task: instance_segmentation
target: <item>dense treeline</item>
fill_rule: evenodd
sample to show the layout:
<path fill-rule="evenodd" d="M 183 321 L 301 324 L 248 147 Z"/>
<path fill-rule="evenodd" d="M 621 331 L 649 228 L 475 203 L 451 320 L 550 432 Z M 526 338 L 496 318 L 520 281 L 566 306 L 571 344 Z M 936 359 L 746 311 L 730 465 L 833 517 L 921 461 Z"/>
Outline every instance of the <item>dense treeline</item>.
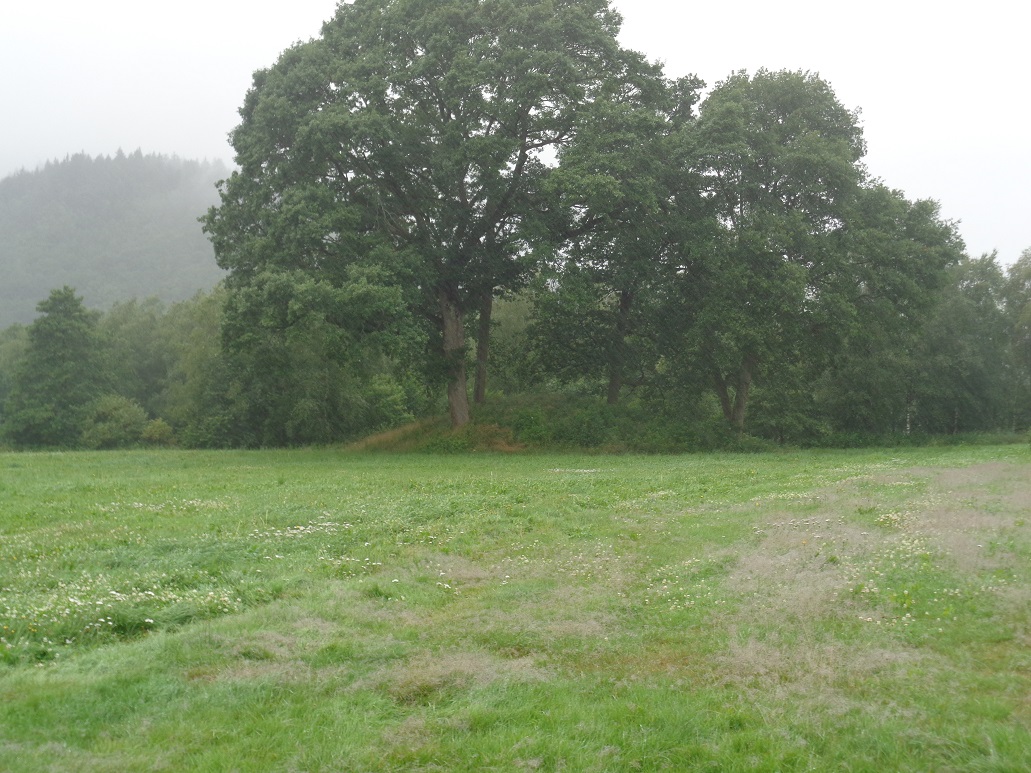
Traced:
<path fill-rule="evenodd" d="M 62 447 L 108 448 L 144 444 L 207 447 L 307 444 L 346 441 L 445 410 L 421 363 L 428 336 L 412 319 L 399 322 L 391 335 L 371 340 L 361 334 L 352 339 L 321 315 L 304 308 L 295 287 L 280 288 L 290 299 L 252 321 L 245 346 L 222 345 L 224 337 L 238 334 L 230 327 L 232 294 L 222 288 L 170 306 L 156 300 L 122 302 L 104 313 L 88 310 L 70 288 L 57 289 L 39 305 L 40 316 L 31 326 L 14 325 L 0 332 L 0 441 L 19 448 Z M 1031 424 L 1031 248 L 1005 271 L 992 254 L 956 263 L 913 329 L 895 338 L 866 329 L 821 366 L 799 362 L 774 374 L 753 390 L 745 437 L 797 444 L 852 445 L 991 431 L 1024 431 Z M 496 304 L 491 327 L 490 392 L 474 417 L 510 428 L 516 441 L 530 445 L 631 448 L 668 451 L 742 446 L 742 437 L 725 417 L 718 394 L 700 379 L 685 379 L 661 353 L 635 359 L 616 406 L 609 403 L 611 381 L 604 362 L 587 368 L 562 326 L 554 328 L 557 285 L 544 280 Z M 595 320 L 618 310 L 612 298 L 594 304 Z M 560 359 L 551 330 L 557 331 L 570 361 Z M 600 328 L 583 317 L 575 322 L 582 331 Z"/>
<path fill-rule="evenodd" d="M 107 307 L 115 302 L 154 295 L 168 302 L 183 300 L 202 290 L 211 290 L 223 275 L 214 263 L 212 247 L 197 227 L 197 216 L 218 199 L 213 185 L 229 173 L 222 162 L 197 162 L 138 152 L 97 157 L 78 154 L 33 171 L 24 171 L 0 180 L 0 315 L 0 327 L 33 320 L 36 303 L 55 286 L 76 286 L 90 307 Z"/>
<path fill-rule="evenodd" d="M 520 442 L 674 450 L 740 444 L 752 436 L 775 442 L 853 444 L 904 436 L 1026 429 L 1031 421 L 1031 251 L 1005 270 L 994 255 L 971 258 L 933 201 L 913 201 L 867 174 L 858 115 L 840 104 L 828 83 L 805 72 L 734 73 L 704 96 L 697 78 L 667 79 L 660 67 L 617 45 L 619 18 L 604 1 L 357 0 L 340 6 L 320 38 L 289 49 L 272 68 L 257 72 L 233 137 L 238 169 L 220 184 L 221 201 L 202 220 L 227 279 L 217 291 L 167 308 L 156 302 L 124 303 L 103 314 L 88 312 L 70 287 L 53 292 L 30 327 L 9 329 L 0 340 L 0 419 L 7 441 L 20 447 L 168 441 L 194 446 L 302 444 L 341 441 L 446 409 L 456 429 L 477 418 L 506 425 Z"/>
<path fill-rule="evenodd" d="M 323 354 L 341 346 L 340 334 L 301 320 L 297 330 L 281 337 L 275 330 L 275 309 L 268 320 L 256 320 L 253 335 L 263 343 L 258 357 L 221 346 L 221 328 L 230 298 L 221 288 L 169 306 L 156 299 L 118 303 L 105 313 L 87 309 L 71 287 L 57 289 L 38 305 L 39 317 L 29 326 L 14 325 L 0 333 L 0 431 L 3 439 L 16 448 L 64 447 L 109 448 L 144 444 L 219 447 L 328 442 L 356 436 L 411 420 L 415 413 L 430 410 L 417 386 L 409 384 L 391 362 L 381 358 L 346 371 L 340 364 L 361 359 L 353 349 L 343 361 Z"/>

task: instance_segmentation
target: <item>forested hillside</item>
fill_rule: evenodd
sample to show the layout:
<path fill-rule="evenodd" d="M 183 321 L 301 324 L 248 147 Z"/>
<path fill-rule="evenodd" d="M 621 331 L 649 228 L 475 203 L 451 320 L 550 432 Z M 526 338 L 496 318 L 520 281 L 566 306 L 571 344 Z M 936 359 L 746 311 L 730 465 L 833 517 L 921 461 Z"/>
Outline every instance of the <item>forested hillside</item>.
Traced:
<path fill-rule="evenodd" d="M 54 287 L 75 286 L 89 307 L 107 308 L 116 301 L 155 296 L 167 301 L 178 301 L 213 287 L 223 275 L 215 263 L 211 246 L 196 220 L 217 200 L 214 184 L 229 173 L 221 162 L 198 162 L 138 152 L 94 158 L 81 154 L 0 180 L 0 323 L 0 327 L 30 321 L 36 315 L 36 306 Z"/>

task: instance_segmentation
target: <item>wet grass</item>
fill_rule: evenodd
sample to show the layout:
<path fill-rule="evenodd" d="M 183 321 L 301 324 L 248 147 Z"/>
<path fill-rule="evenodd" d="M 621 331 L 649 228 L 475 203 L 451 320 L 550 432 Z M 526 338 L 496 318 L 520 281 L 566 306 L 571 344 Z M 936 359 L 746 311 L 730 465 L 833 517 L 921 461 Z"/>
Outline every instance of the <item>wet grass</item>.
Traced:
<path fill-rule="evenodd" d="M 13 771 L 230 770 L 428 770 L 1013 771 L 1031 769 L 1031 526 L 1031 453 L 1011 446 L 756 455 L 631 456 L 369 455 L 328 451 L 184 453 L 0 454 L 0 768 Z"/>

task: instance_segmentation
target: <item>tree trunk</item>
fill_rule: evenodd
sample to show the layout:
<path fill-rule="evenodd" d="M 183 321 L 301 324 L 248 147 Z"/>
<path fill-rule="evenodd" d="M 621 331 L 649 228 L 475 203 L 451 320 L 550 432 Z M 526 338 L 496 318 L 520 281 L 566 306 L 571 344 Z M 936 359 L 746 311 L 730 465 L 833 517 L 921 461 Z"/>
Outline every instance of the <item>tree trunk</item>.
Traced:
<path fill-rule="evenodd" d="M 752 365 L 748 357 L 742 364 L 739 373 L 738 383 L 735 393 L 735 400 L 732 418 L 732 423 L 739 433 L 744 433 L 746 412 L 752 377 Z"/>
<path fill-rule="evenodd" d="M 717 371 L 713 375 L 715 389 L 720 402 L 722 411 L 726 420 L 732 423 L 733 411 L 733 405 L 730 396 L 728 383 L 721 373 Z"/>
<path fill-rule="evenodd" d="M 449 377 L 447 390 L 450 416 L 453 429 L 469 423 L 470 415 L 465 356 L 465 336 L 461 310 L 455 292 L 445 288 L 440 290 L 438 294 L 442 318 L 443 336 L 443 352 L 447 364 Z"/>
<path fill-rule="evenodd" d="M 475 382 L 474 391 L 474 403 L 480 405 L 486 403 L 486 393 L 488 376 L 487 369 L 489 357 L 491 315 L 492 317 L 493 293 L 488 290 L 483 293 L 480 299 L 480 304 L 477 337 Z"/>
<path fill-rule="evenodd" d="M 607 390 L 607 405 L 618 405 L 620 394 L 623 382 L 622 373 L 619 368 L 610 368 L 609 378 Z"/>
<path fill-rule="evenodd" d="M 620 291 L 619 300 L 615 325 L 614 345 L 609 354 L 608 373 L 607 402 L 610 406 L 618 404 L 623 383 L 626 357 L 626 338 L 630 329 L 630 312 L 635 295 L 630 291 Z"/>
<path fill-rule="evenodd" d="M 730 394 L 730 386 L 727 379 L 721 373 L 716 373 L 714 378 L 716 390 L 725 418 L 740 433 L 744 432 L 746 414 L 750 389 L 755 362 L 751 356 L 746 356 L 742 360 L 734 387 L 734 398 L 732 402 Z"/>

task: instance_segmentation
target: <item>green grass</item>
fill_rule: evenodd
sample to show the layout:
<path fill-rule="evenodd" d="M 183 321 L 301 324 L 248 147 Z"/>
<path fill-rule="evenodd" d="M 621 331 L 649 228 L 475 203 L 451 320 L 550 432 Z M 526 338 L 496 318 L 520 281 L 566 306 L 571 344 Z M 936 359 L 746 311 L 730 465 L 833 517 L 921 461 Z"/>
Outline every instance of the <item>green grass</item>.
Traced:
<path fill-rule="evenodd" d="M 1031 768 L 1031 526 L 1031 454 L 1024 446 L 662 457 L 543 455 L 401 455 L 319 451 L 0 454 L 0 769 L 12 771 L 367 771 L 414 770 L 1023 771 Z"/>

